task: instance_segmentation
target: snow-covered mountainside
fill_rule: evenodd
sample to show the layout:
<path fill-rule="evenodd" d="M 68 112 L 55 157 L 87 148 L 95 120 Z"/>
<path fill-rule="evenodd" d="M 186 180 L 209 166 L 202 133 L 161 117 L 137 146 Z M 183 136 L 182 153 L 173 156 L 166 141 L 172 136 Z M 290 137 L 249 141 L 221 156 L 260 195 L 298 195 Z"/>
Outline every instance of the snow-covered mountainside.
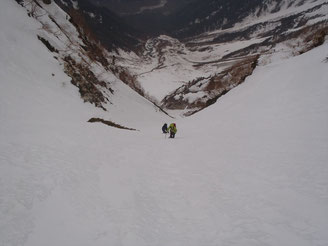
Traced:
<path fill-rule="evenodd" d="M 244 81 L 253 71 L 259 62 L 270 62 L 271 57 L 277 52 L 287 57 L 301 54 L 323 43 L 328 32 L 328 2 L 321 0 L 316 1 L 281 1 L 269 3 L 265 1 L 266 5 L 257 5 L 242 18 L 235 18 L 233 23 L 225 27 L 219 26 L 203 29 L 200 35 L 190 37 L 181 41 L 165 35 L 150 39 L 144 44 L 143 54 L 138 56 L 131 56 L 121 55 L 121 60 L 117 60 L 117 64 L 128 69 L 135 78 L 136 82 L 150 99 L 160 105 L 167 110 L 183 110 L 182 114 L 187 115 L 195 113 L 213 103 L 221 96 Z"/>
<path fill-rule="evenodd" d="M 297 14 L 305 11 L 309 11 L 312 7 L 316 7 L 322 4 L 327 4 L 327 0 L 254 0 L 250 1 L 238 0 L 179 0 L 181 1 L 169 0 L 164 1 L 158 0 L 145 0 L 135 1 L 123 0 L 119 1 L 111 0 L 103 0 L 96 3 L 110 9 L 123 17 L 128 22 L 136 28 L 144 31 L 150 34 L 166 34 L 181 39 L 195 36 L 206 32 L 230 28 L 242 22 L 250 17 L 260 18 L 269 15 L 277 17 L 284 13 L 291 17 L 284 21 L 283 26 L 296 24 L 298 22 L 306 21 L 306 19 L 301 20 L 301 16 Z M 85 1 L 94 2 L 92 0 Z"/>
<path fill-rule="evenodd" d="M 305 25 L 310 25 L 323 20 L 327 21 L 328 4 L 327 0 L 306 1 L 302 0 L 281 0 L 277 1 L 260 1 L 261 3 L 255 4 L 248 10 L 243 12 L 247 5 L 247 4 L 244 0 L 244 7 L 240 6 L 234 6 L 239 10 L 232 13 L 237 16 L 227 16 L 230 12 L 223 14 L 222 10 L 214 12 L 212 16 L 207 16 L 203 19 L 199 19 L 190 25 L 193 26 L 200 26 L 205 25 L 198 32 L 199 37 L 196 42 L 226 41 L 242 39 L 247 39 L 255 37 L 269 37 L 273 35 L 280 35 L 287 31 L 289 32 L 302 27 Z M 214 22 L 211 18 L 219 18 L 222 20 Z M 191 27 L 192 32 L 198 34 L 192 29 Z M 209 22 L 207 25 L 204 23 Z"/>
<path fill-rule="evenodd" d="M 262 42 L 259 38 L 193 47 L 165 35 L 148 41 L 141 56 L 129 51 L 108 52 L 93 38 L 87 27 L 78 22 L 80 15 L 69 15 L 53 1 L 19 1 L 24 7 L 11 0 L 0 0 L 0 246 L 54 246 L 91 245 L 95 246 L 120 245 L 124 246 L 169 245 L 207 246 L 222 245 L 252 246 L 260 245 L 327 246 L 328 208 L 328 43 L 324 22 L 281 35 L 281 40 L 260 54 L 257 44 Z M 216 103 L 189 117 L 172 119 L 147 100 L 130 88 L 142 90 L 149 88 L 149 97 L 163 98 L 167 93 L 182 85 L 175 94 L 192 100 L 190 92 L 206 93 L 196 88 L 211 86 L 214 94 L 219 90 L 216 81 L 234 82 L 238 78 L 244 79 L 243 83 L 216 99 Z M 160 130 L 164 122 L 177 124 L 178 131 L 175 139 L 168 139 Z M 162 77 L 162 89 L 157 88 L 146 79 L 153 75 L 153 82 Z M 87 122 L 92 118 L 111 125 Z M 190 84 L 189 92 L 186 80 L 200 77 Z M 249 71 L 247 60 L 252 58 L 252 65 Z M 173 80 L 180 75 L 182 83 Z M 120 126 L 136 130 L 119 129 Z M 224 78 L 226 72 L 231 79 Z"/>
<path fill-rule="evenodd" d="M 207 32 L 228 29 L 240 25 L 245 26 L 245 22 L 249 22 L 251 25 L 255 25 L 254 21 L 258 21 L 258 23 L 262 23 L 257 29 L 262 28 L 265 24 L 269 24 L 270 29 L 280 29 L 276 26 L 269 23 L 274 20 L 280 20 L 281 29 L 283 28 L 302 25 L 309 20 L 303 17 L 306 13 L 310 15 L 319 8 L 321 8 L 328 4 L 327 0 L 258 0 L 250 1 L 234 0 L 230 1 L 218 0 L 206 0 L 202 1 L 197 1 L 182 9 L 176 16 L 177 23 L 173 32 L 180 37 L 192 37 Z"/>

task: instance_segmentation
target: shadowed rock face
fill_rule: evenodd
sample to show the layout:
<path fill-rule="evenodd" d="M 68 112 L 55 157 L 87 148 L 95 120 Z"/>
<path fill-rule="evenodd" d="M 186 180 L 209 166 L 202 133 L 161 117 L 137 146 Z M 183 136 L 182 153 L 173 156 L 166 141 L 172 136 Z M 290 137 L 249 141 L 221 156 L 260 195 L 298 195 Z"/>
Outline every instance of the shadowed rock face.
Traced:
<path fill-rule="evenodd" d="M 276 13 L 283 9 L 293 8 L 304 4 L 308 4 L 311 0 L 254 0 L 250 1 L 240 0 L 154 0 L 100 0 L 96 1 L 92 0 L 77 0 L 80 11 L 84 14 L 86 21 L 97 37 L 107 49 L 113 50 L 118 47 L 128 50 L 138 51 L 144 41 L 149 38 L 164 34 L 177 38 L 184 41 L 188 41 L 196 36 L 215 30 L 225 30 L 230 28 L 241 22 L 247 17 L 252 16 L 253 18 L 270 13 Z M 212 39 L 215 42 L 229 42 L 238 39 L 248 39 L 255 33 L 263 32 L 262 36 L 278 35 L 291 28 L 300 27 L 304 25 L 308 20 L 303 18 L 302 12 L 276 20 L 258 23 L 238 32 L 232 32 L 223 33 Z M 54 0 L 64 8 L 68 9 L 73 7 L 71 0 Z M 327 4 L 320 0 L 314 0 L 312 3 L 319 5 Z"/>
<path fill-rule="evenodd" d="M 117 14 L 122 16 L 138 14 L 143 14 L 148 11 L 148 12 L 153 11 L 163 14 L 168 14 L 174 12 L 175 10 L 185 6 L 188 4 L 198 0 L 178 0 L 180 1 L 174 0 L 99 0 L 95 3 L 99 6 L 105 7 L 111 10 Z"/>
<path fill-rule="evenodd" d="M 145 36 L 142 32 L 138 31 L 134 28 L 129 25 L 121 18 L 113 12 L 107 8 L 96 6 L 93 1 L 89 0 L 75 0 L 78 4 L 78 9 L 75 9 L 70 0 L 55 0 L 57 4 L 70 14 L 72 10 L 76 12 L 78 11 L 81 16 L 83 16 L 84 21 L 92 31 L 95 36 L 107 49 L 112 50 L 118 48 L 122 48 L 126 50 L 136 50 L 140 44 L 140 42 Z"/>
<path fill-rule="evenodd" d="M 135 28 L 144 32 L 151 36 L 162 34 L 166 34 L 180 39 L 191 37 L 201 34 L 207 31 L 229 28 L 240 22 L 246 17 L 251 15 L 255 16 L 259 16 L 265 13 L 274 13 L 278 12 L 282 9 L 291 8 L 304 4 L 309 3 L 310 0 L 296 0 L 292 1 L 286 0 L 254 0 L 250 1 L 240 0 L 171 0 L 113 0 L 99 0 L 96 4 L 111 10 L 122 17 L 128 23 Z M 320 0 L 315 0 L 314 2 L 320 3 Z M 85 1 L 94 2 L 93 0 L 83 0 Z"/>
<path fill-rule="evenodd" d="M 178 38 L 182 37 L 191 36 L 201 33 L 206 29 L 211 28 L 231 25 L 245 17 L 257 7 L 262 4 L 262 0 L 245 1 L 241 0 L 178 0 L 139 0 L 141 1 L 127 0 L 120 1 L 114 0 L 101 0 L 97 2 L 98 6 L 103 6 L 118 14 L 134 27 L 151 35 L 166 34 L 174 36 Z M 155 6 L 162 6 L 160 8 Z"/>
<path fill-rule="evenodd" d="M 95 105 L 97 107 L 101 108 L 106 111 L 103 105 L 108 99 L 101 91 L 98 87 L 105 87 L 113 93 L 112 89 L 108 87 L 104 81 L 100 81 L 90 69 L 84 65 L 80 63 L 78 63 L 69 56 L 64 58 L 65 66 L 65 70 L 64 70 L 67 75 L 71 77 L 71 83 L 79 88 L 79 92 L 84 102 L 88 102 Z"/>

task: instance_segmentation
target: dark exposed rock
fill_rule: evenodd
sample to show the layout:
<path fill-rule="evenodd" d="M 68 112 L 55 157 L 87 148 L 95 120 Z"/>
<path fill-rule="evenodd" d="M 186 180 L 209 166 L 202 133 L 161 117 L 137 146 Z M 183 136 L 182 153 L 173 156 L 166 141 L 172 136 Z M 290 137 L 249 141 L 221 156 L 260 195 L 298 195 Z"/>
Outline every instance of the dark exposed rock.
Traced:
<path fill-rule="evenodd" d="M 99 118 L 91 118 L 88 122 L 92 123 L 99 122 L 109 126 L 117 128 L 126 130 L 137 131 L 136 129 L 130 128 L 125 127 L 108 120 L 106 120 Z"/>
<path fill-rule="evenodd" d="M 38 34 L 38 39 L 47 47 L 50 52 L 52 52 L 59 53 L 57 49 L 52 46 L 49 42 L 49 41 L 42 37 L 41 38 Z"/>
<path fill-rule="evenodd" d="M 144 38 L 144 34 L 138 31 L 130 26 L 121 18 L 108 9 L 103 7 L 100 7 L 96 5 L 95 1 L 85 0 L 75 0 L 78 4 L 79 8 L 78 10 L 73 7 L 71 0 L 55 0 L 56 3 L 68 13 L 71 17 L 72 23 L 78 25 L 76 26 L 81 26 L 81 21 L 83 21 L 89 28 L 92 32 L 96 40 L 100 41 L 100 42 L 106 49 L 111 50 L 116 50 L 117 48 L 121 48 L 127 50 L 137 50 L 141 42 L 140 40 Z"/>
<path fill-rule="evenodd" d="M 305 47 L 301 52 L 302 53 L 304 53 L 312 49 L 321 45 L 325 42 L 325 38 L 328 34 L 328 21 L 325 25 L 320 28 L 316 30 L 312 28 L 312 30 L 309 30 L 309 32 L 305 38 L 304 41 L 307 45 Z"/>
<path fill-rule="evenodd" d="M 15 0 L 17 3 L 23 6 L 23 0 Z"/>
<path fill-rule="evenodd" d="M 114 65 L 110 67 L 110 68 L 114 75 L 131 88 L 135 91 L 140 95 L 144 97 L 145 97 L 145 93 L 134 75 L 130 75 L 132 74 L 126 68 L 116 65 Z"/>
<path fill-rule="evenodd" d="M 113 93 L 112 89 L 107 86 L 106 82 L 100 81 L 88 67 L 79 63 L 78 63 L 69 56 L 64 57 L 65 65 L 65 73 L 69 75 L 72 78 L 71 83 L 79 88 L 79 91 L 84 102 L 88 102 L 93 104 L 97 107 L 101 108 L 106 111 L 103 105 L 107 99 L 101 91 L 97 86 L 104 87 Z"/>

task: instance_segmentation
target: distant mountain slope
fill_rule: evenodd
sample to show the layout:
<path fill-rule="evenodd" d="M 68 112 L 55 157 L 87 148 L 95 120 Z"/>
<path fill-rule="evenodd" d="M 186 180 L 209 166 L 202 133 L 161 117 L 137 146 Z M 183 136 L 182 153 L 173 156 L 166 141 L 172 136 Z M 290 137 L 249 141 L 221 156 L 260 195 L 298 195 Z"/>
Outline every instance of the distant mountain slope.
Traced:
<path fill-rule="evenodd" d="M 71 14 L 74 10 L 79 16 L 80 14 L 79 19 L 83 19 L 83 20 L 88 26 L 96 37 L 107 49 L 111 50 L 121 48 L 128 50 L 137 50 L 142 40 L 146 36 L 141 32 L 136 30 L 129 25 L 121 18 L 113 12 L 106 8 L 96 6 L 94 1 L 82 0 L 70 1 L 72 0 L 55 0 L 57 4 L 67 12 Z"/>
<path fill-rule="evenodd" d="M 187 15 L 188 7 L 184 13 L 186 18 L 199 16 L 196 22 L 182 24 L 176 19 L 176 36 L 185 37 L 180 40 L 164 35 L 149 39 L 145 44 L 143 54 L 138 58 L 134 57 L 128 58 L 123 56 L 118 64 L 128 68 L 137 80 L 148 96 L 167 109 L 177 109 L 185 111 L 185 115 L 190 115 L 216 102 L 217 99 L 244 81 L 246 77 L 252 74 L 258 63 L 264 60 L 270 61 L 270 57 L 278 53 L 286 57 L 298 55 L 308 51 L 324 43 L 326 37 L 328 33 L 328 2 L 321 0 L 315 1 L 259 1 L 249 5 L 245 3 L 239 6 L 237 1 L 212 1 L 207 5 L 202 2 L 195 2 L 189 6 L 194 15 Z M 214 21 L 222 17 L 223 22 Z M 184 28 L 179 29 L 179 25 Z"/>
<path fill-rule="evenodd" d="M 137 0 L 139 1 L 131 0 L 99 0 L 94 3 L 100 6 L 106 7 L 119 15 L 123 16 L 139 14 L 144 14 L 152 12 L 159 14 L 167 15 L 184 6 L 188 4 L 198 0 L 178 0 L 180 1 L 172 0 Z"/>
<path fill-rule="evenodd" d="M 184 8 L 184 9 L 176 13 L 172 21 L 174 24 L 174 28 L 173 33 L 180 37 L 188 37 L 197 35 L 206 32 L 222 29 L 222 30 L 230 28 L 239 23 L 244 22 L 246 18 L 254 17 L 254 19 L 278 13 L 277 17 L 286 14 L 290 16 L 293 12 L 300 12 L 300 10 L 306 10 L 312 7 L 327 3 L 325 0 L 317 0 L 313 1 L 307 0 L 278 0 L 274 1 L 270 0 L 254 0 L 250 1 L 236 0 L 227 1 L 223 0 L 205 0 L 192 3 Z"/>
<path fill-rule="evenodd" d="M 208 9 L 207 15 L 200 15 L 196 12 L 193 20 L 178 28 L 173 32 L 180 37 L 189 37 L 193 40 L 197 37 L 208 37 L 215 42 L 224 42 L 241 39 L 249 39 L 255 37 L 266 37 L 274 35 L 279 35 L 289 30 L 300 28 L 306 25 L 310 25 L 319 21 L 327 20 L 328 8 L 328 0 L 307 1 L 297 0 L 281 0 L 279 1 L 258 1 L 258 5 L 254 3 L 257 1 L 252 1 L 253 5 L 248 5 L 246 0 L 240 4 L 232 5 L 233 1 L 224 1 L 227 6 L 220 8 L 214 5 L 212 10 Z"/>
<path fill-rule="evenodd" d="M 136 11 L 144 6 L 146 6 L 160 3 L 160 1 L 136 1 L 132 3 L 128 1 L 113 1 L 100 2 L 100 6 L 106 6 L 110 9 L 122 14 L 121 7 L 127 11 L 130 9 L 130 13 L 122 16 L 125 20 L 138 29 L 145 31 L 150 35 L 155 35 L 164 34 L 172 36 L 178 39 L 192 37 L 206 32 L 230 28 L 250 17 L 259 18 L 262 16 L 278 13 L 282 13 L 295 12 L 296 9 L 301 10 L 307 10 L 311 6 L 317 6 L 328 2 L 325 0 L 278 0 L 274 1 L 270 0 L 255 0 L 251 1 L 235 0 L 225 1 L 227 0 L 193 0 L 177 1 L 167 0 L 165 4 L 162 8 L 151 9 L 144 11 Z M 290 25 L 295 20 L 290 20 Z"/>

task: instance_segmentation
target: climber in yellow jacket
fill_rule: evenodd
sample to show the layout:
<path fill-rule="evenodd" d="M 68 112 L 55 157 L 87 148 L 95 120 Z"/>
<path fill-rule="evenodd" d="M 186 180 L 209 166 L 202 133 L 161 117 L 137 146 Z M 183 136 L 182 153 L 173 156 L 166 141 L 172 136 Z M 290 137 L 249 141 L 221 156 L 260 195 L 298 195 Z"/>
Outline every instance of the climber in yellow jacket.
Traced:
<path fill-rule="evenodd" d="M 171 123 L 169 127 L 168 126 L 168 131 L 170 134 L 170 138 L 174 138 L 176 133 L 177 133 L 176 123 L 175 125 L 175 123 Z"/>

